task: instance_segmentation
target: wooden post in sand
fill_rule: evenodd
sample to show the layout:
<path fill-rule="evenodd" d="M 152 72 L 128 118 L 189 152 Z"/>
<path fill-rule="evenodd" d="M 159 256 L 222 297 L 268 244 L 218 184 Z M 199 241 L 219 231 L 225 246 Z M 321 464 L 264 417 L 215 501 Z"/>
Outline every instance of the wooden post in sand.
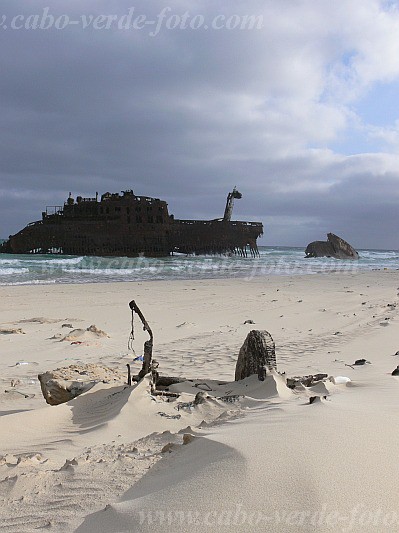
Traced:
<path fill-rule="evenodd" d="M 266 331 L 252 330 L 248 334 L 240 350 L 236 365 L 235 378 L 236 381 L 249 377 L 250 375 L 257 374 L 260 381 L 264 381 L 266 377 L 266 371 L 276 367 L 275 344 L 270 334 Z"/>
<path fill-rule="evenodd" d="M 151 366 L 153 343 L 153 336 L 152 331 L 145 318 L 141 311 L 133 299 L 129 304 L 129 306 L 132 311 L 132 328 L 131 337 L 134 338 L 133 323 L 133 314 L 135 311 L 138 315 L 143 325 L 143 330 L 148 332 L 150 339 L 144 343 L 143 363 L 142 368 L 138 375 L 138 379 L 141 380 L 144 376 L 150 372 Z"/>

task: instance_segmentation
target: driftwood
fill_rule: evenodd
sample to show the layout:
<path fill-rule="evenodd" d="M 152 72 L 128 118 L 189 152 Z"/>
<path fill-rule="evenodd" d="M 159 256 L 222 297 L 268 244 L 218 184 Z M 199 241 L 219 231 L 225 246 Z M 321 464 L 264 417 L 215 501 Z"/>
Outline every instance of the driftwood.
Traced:
<path fill-rule="evenodd" d="M 235 381 L 241 380 L 254 374 L 257 374 L 260 381 L 264 381 L 266 376 L 267 370 L 276 369 L 275 344 L 271 336 L 267 331 L 251 330 L 248 334 L 239 353 L 235 373 Z"/>
<path fill-rule="evenodd" d="M 132 313 L 131 326 L 132 324 L 128 345 L 129 348 L 133 339 L 134 341 L 134 312 L 138 315 L 143 325 L 143 330 L 148 332 L 150 338 L 144 344 L 143 365 L 138 375 L 131 376 L 131 372 L 130 365 L 127 363 L 128 375 L 127 381 L 130 386 L 133 381 L 138 382 L 147 374 L 151 373 L 151 391 L 153 395 L 161 395 L 175 397 L 179 397 L 174 393 L 168 393 L 164 391 L 158 391 L 157 387 L 166 387 L 173 384 L 182 382 L 187 380 L 184 378 L 171 377 L 165 376 L 159 376 L 157 369 L 159 365 L 157 361 L 152 360 L 153 340 L 153 334 L 151 329 L 143 314 L 133 299 L 129 304 Z"/>
<path fill-rule="evenodd" d="M 132 318 L 131 323 L 132 327 L 130 336 L 129 343 L 134 339 L 134 312 L 137 313 L 143 325 L 143 330 L 148 332 L 150 339 L 144 343 L 143 363 L 142 368 L 138 375 L 140 381 L 144 376 L 150 372 L 151 362 L 152 358 L 153 340 L 153 336 L 152 331 L 145 318 L 141 311 L 133 299 L 129 304 L 129 306 L 132 312 Z"/>

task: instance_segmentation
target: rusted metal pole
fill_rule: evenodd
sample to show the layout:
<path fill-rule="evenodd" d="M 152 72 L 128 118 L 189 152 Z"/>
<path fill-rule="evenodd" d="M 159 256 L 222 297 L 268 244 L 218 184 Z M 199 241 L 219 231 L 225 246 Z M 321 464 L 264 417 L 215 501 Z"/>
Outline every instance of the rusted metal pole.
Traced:
<path fill-rule="evenodd" d="M 152 331 L 145 318 L 141 311 L 133 299 L 129 304 L 130 309 L 131 307 L 132 313 L 136 312 L 140 319 L 143 325 L 143 330 L 148 332 L 150 339 L 144 343 L 143 363 L 142 368 L 138 375 L 140 381 L 144 376 L 150 372 L 153 344 L 153 336 Z"/>

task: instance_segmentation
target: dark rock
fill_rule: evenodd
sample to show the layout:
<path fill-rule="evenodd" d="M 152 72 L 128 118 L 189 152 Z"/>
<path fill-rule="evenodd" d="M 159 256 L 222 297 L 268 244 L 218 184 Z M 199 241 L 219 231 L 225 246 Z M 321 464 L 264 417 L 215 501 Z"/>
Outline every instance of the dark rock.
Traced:
<path fill-rule="evenodd" d="M 172 453 L 172 451 L 176 448 L 176 444 L 169 442 L 161 449 L 161 453 L 163 454 L 168 453 Z"/>
<path fill-rule="evenodd" d="M 313 396 L 309 398 L 309 404 L 312 404 L 316 402 L 317 401 L 321 401 L 321 397 L 319 396 Z M 326 400 L 327 398 L 327 396 L 323 396 L 323 399 Z"/>
<path fill-rule="evenodd" d="M 186 445 L 191 443 L 195 439 L 195 435 L 189 434 L 190 433 L 185 433 L 183 436 L 183 445 Z"/>
<path fill-rule="evenodd" d="M 391 374 L 393 376 L 399 376 L 399 364 L 393 371 Z"/>
<path fill-rule="evenodd" d="M 363 358 L 361 359 L 359 359 L 354 362 L 354 365 L 360 366 L 363 365 L 367 363 L 367 364 L 371 364 L 371 363 Z"/>
<path fill-rule="evenodd" d="M 331 233 L 327 233 L 327 241 L 314 241 L 308 245 L 305 251 L 306 257 L 310 258 L 313 257 L 332 257 L 338 259 L 359 259 L 359 254 L 351 245 L 341 238 Z"/>

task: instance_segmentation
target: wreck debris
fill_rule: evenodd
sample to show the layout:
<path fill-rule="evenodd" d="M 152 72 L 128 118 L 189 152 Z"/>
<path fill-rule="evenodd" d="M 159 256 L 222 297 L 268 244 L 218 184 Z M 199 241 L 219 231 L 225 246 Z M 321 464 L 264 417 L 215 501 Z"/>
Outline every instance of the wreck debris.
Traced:
<path fill-rule="evenodd" d="M 184 377 L 172 377 L 160 375 L 158 375 L 157 384 L 158 387 L 168 387 L 171 385 L 184 382 L 187 381 L 192 381 Z"/>
<path fill-rule="evenodd" d="M 176 377 L 170 376 L 158 375 L 157 382 L 157 387 L 160 388 L 166 388 L 170 386 L 171 385 L 181 383 L 187 381 L 193 381 L 189 379 L 184 377 Z M 134 382 L 138 382 L 139 380 L 139 376 L 137 375 L 131 375 L 130 377 L 131 381 L 130 385 L 134 380 Z M 129 378 L 129 372 L 131 372 L 130 368 L 130 364 L 129 364 L 125 366 L 129 367 L 128 368 L 128 380 Z"/>
<path fill-rule="evenodd" d="M 41 374 L 38 377 L 43 395 L 47 403 L 51 405 L 56 405 L 67 402 L 89 390 L 97 383 L 101 382 L 124 385 L 126 378 L 116 370 L 92 364 L 85 365 L 72 365 Z M 163 376 L 158 373 L 159 363 L 152 358 L 153 352 L 153 335 L 152 330 L 142 312 L 134 300 L 129 303 L 131 314 L 131 330 L 127 347 L 131 349 L 134 338 L 134 315 L 138 314 L 144 331 L 148 333 L 149 339 L 144 342 L 144 351 L 142 367 L 138 375 L 132 375 L 130 364 L 127 364 L 127 383 L 130 387 L 133 381 L 138 382 L 147 376 L 149 394 L 154 397 L 164 397 L 166 401 L 179 398 L 180 394 L 176 392 L 169 392 L 166 388 L 170 385 L 186 381 L 191 382 L 195 388 L 200 389 L 196 395 L 194 401 L 189 404 L 180 403 L 177 408 L 196 406 L 205 402 L 212 389 L 207 382 L 179 377 Z M 256 373 L 259 380 L 263 382 L 266 378 L 267 371 L 277 370 L 275 350 L 275 344 L 270 334 L 264 330 L 250 330 L 240 350 L 236 364 L 235 381 L 241 380 Z M 318 374 L 309 376 L 289 378 L 285 381 L 290 389 L 300 384 L 309 386 L 316 382 L 327 378 L 327 374 Z M 239 395 L 230 395 L 231 391 L 226 391 L 226 395 L 216 398 L 224 402 L 233 403 L 239 399 Z M 219 385 L 227 383 L 222 381 Z"/>
<path fill-rule="evenodd" d="M 150 365 L 151 379 L 151 385 L 152 391 L 155 391 L 157 386 L 157 383 L 159 375 L 157 370 L 159 366 L 159 364 L 157 361 L 153 360 L 152 361 Z"/>
<path fill-rule="evenodd" d="M 194 403 L 192 402 L 178 402 L 175 408 L 176 409 L 179 411 L 183 409 L 184 410 L 185 410 L 192 411 L 190 410 L 194 407 Z"/>
<path fill-rule="evenodd" d="M 236 381 L 241 380 L 254 374 L 258 374 L 258 378 L 261 382 L 265 379 L 267 370 L 277 369 L 275 350 L 275 344 L 271 335 L 267 331 L 251 330 L 248 334 L 240 350 L 236 364 L 235 377 Z"/>
<path fill-rule="evenodd" d="M 144 345 L 143 362 L 142 368 L 138 375 L 138 380 L 141 380 L 145 375 L 149 373 L 151 364 L 153 344 L 153 336 L 152 331 L 145 318 L 141 311 L 133 299 L 129 304 L 132 313 L 131 322 L 131 331 L 128 344 L 128 347 L 131 347 L 131 343 L 134 339 L 134 313 L 137 313 L 143 325 L 143 331 L 147 331 L 149 335 L 149 340 L 145 341 Z"/>
<path fill-rule="evenodd" d="M 172 415 L 159 411 L 158 414 L 159 415 L 168 419 L 175 419 L 177 420 L 181 418 L 181 416 L 180 414 Z"/>
<path fill-rule="evenodd" d="M 163 390 L 158 390 L 152 389 L 151 394 L 153 396 L 159 396 L 167 398 L 179 398 L 180 396 L 180 394 L 179 393 L 175 393 Z"/>
<path fill-rule="evenodd" d="M 321 401 L 321 397 L 319 396 L 313 396 L 309 397 L 309 404 L 313 404 L 313 403 Z M 322 396 L 322 397 L 325 401 L 327 398 L 327 396 Z"/>
<path fill-rule="evenodd" d="M 132 342 L 134 339 L 134 313 L 137 313 L 143 325 L 143 330 L 148 332 L 150 338 L 144 344 L 144 351 L 142 368 L 137 376 L 133 376 L 133 379 L 138 382 L 145 376 L 151 372 L 150 387 L 152 396 L 161 396 L 178 398 L 179 394 L 169 392 L 162 390 L 157 390 L 157 386 L 159 385 L 159 375 L 157 370 L 159 366 L 159 362 L 152 360 L 153 338 L 152 331 L 144 316 L 133 299 L 129 304 L 132 313 L 131 324 L 131 332 L 129 337 L 128 348 L 131 348 Z M 127 363 L 128 375 L 128 385 L 132 385 L 132 379 L 130 365 Z M 168 383 L 184 381 L 184 378 L 168 378 Z"/>
<path fill-rule="evenodd" d="M 27 394 L 23 392 L 19 391 L 15 389 L 11 390 L 5 389 L 4 392 L 7 393 L 13 393 L 21 395 L 26 399 L 28 398 L 30 399 L 34 398 L 35 394 Z"/>
<path fill-rule="evenodd" d="M 242 194 L 234 187 L 233 191 L 232 192 L 228 194 L 226 204 L 223 220 L 230 223 L 232 214 L 234 203 L 234 199 L 240 199 L 242 198 Z"/>
<path fill-rule="evenodd" d="M 156 360 L 152 360 L 150 367 L 151 376 L 150 383 L 151 395 L 156 396 L 161 396 L 173 398 L 179 398 L 181 394 L 177 393 L 169 392 L 165 390 L 157 390 L 158 380 L 159 375 L 157 371 L 159 364 Z"/>
<path fill-rule="evenodd" d="M 193 403 L 194 405 L 195 406 L 200 405 L 206 403 L 208 396 L 208 394 L 204 391 L 199 391 L 196 395 Z"/>
<path fill-rule="evenodd" d="M 226 403 L 232 403 L 232 404 L 236 402 L 240 399 L 240 395 L 227 395 L 219 397 L 217 399 L 222 401 Z"/>
<path fill-rule="evenodd" d="M 303 376 L 296 376 L 291 378 L 287 378 L 286 381 L 287 387 L 294 390 L 296 386 L 301 385 L 309 387 L 320 381 L 324 381 L 328 378 L 328 374 L 319 373 L 319 374 Z"/>
<path fill-rule="evenodd" d="M 305 253 L 307 258 L 324 257 L 332 257 L 338 259 L 359 259 L 359 254 L 351 245 L 341 238 L 331 233 L 327 233 L 327 241 L 315 241 L 308 244 Z"/>
<path fill-rule="evenodd" d="M 25 334 L 25 332 L 20 328 L 0 328 L 0 335 L 4 335 L 19 334 Z"/>

